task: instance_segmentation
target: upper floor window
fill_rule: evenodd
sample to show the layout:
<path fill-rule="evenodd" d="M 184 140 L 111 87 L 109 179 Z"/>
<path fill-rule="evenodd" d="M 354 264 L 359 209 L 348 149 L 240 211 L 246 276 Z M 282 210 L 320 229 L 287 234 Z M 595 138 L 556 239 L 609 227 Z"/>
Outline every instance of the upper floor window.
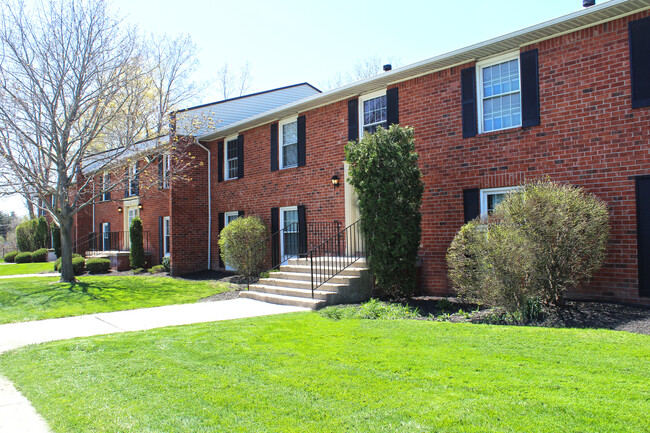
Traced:
<path fill-rule="evenodd" d="M 127 192 L 127 196 L 134 196 L 139 194 L 139 173 L 137 164 L 134 164 L 128 167 L 128 179 Z"/>
<path fill-rule="evenodd" d="M 491 215 L 497 205 L 502 202 L 508 193 L 516 189 L 518 187 L 503 187 L 499 188 L 495 188 L 483 189 L 480 192 L 480 214 L 482 218 L 486 218 L 487 216 Z"/>
<path fill-rule="evenodd" d="M 162 188 L 170 188 L 171 164 L 171 155 L 167 153 L 163 155 L 162 166 Z"/>
<path fill-rule="evenodd" d="M 359 98 L 360 107 L 359 112 L 360 119 L 359 124 L 360 128 L 359 135 L 361 138 L 365 132 L 374 133 L 380 125 L 387 129 L 387 99 L 385 90 L 366 95 Z"/>
<path fill-rule="evenodd" d="M 482 62 L 477 64 L 478 102 L 479 122 L 480 132 L 488 132 L 522 126 L 519 53 L 515 53 Z"/>
<path fill-rule="evenodd" d="M 279 153 L 280 163 L 280 169 L 289 168 L 298 166 L 298 125 L 297 116 L 283 121 L 279 123 L 279 141 L 281 149 Z"/>
<path fill-rule="evenodd" d="M 108 172 L 104 172 L 102 176 L 102 201 L 106 201 L 110 200 L 110 191 L 108 191 L 108 190 L 110 186 L 110 175 Z"/>
<path fill-rule="evenodd" d="M 225 154 L 224 161 L 225 166 L 224 167 L 225 179 L 234 179 L 238 178 L 239 169 L 238 162 L 238 156 L 237 147 L 238 143 L 237 136 L 228 138 L 225 142 L 224 151 Z"/>

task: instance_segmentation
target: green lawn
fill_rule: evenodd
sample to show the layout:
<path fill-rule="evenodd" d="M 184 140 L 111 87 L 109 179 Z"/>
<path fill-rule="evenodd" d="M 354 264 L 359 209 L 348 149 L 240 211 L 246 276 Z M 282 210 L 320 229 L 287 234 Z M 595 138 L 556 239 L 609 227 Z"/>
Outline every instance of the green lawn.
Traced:
<path fill-rule="evenodd" d="M 455 324 L 413 320 L 375 321 L 352 319 L 333 321 L 314 313 L 300 313 L 55 342 L 21 349 L 0 356 L 0 372 L 11 379 L 57 432 L 497 432 L 650 432 L 650 336 L 611 331 Z"/>
<path fill-rule="evenodd" d="M 42 263 L 34 263 L 12 264 L 4 264 L 0 265 L 0 276 L 5 276 L 23 274 L 36 274 L 46 272 L 54 272 L 53 268 L 54 264 L 53 262 L 46 262 Z"/>
<path fill-rule="evenodd" d="M 230 285 L 211 281 L 194 281 L 148 276 L 119 277 L 115 276 L 80 276 L 77 284 L 59 283 L 56 277 L 45 277 L 0 279 L 0 324 L 5 323 L 71 316 L 94 313 L 194 302 L 204 297 L 230 290 Z"/>

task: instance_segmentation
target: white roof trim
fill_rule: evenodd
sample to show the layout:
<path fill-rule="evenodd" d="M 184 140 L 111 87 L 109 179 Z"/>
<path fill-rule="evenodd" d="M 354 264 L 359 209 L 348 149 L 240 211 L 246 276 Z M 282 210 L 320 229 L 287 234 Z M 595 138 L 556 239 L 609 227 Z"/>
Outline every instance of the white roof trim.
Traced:
<path fill-rule="evenodd" d="M 611 0 L 582 10 L 472 45 L 402 67 L 319 94 L 282 106 L 232 124 L 221 130 L 198 137 L 199 141 L 212 141 L 233 133 L 243 131 L 293 115 L 383 88 L 390 85 L 467 63 L 573 32 L 650 9 L 650 0 Z"/>

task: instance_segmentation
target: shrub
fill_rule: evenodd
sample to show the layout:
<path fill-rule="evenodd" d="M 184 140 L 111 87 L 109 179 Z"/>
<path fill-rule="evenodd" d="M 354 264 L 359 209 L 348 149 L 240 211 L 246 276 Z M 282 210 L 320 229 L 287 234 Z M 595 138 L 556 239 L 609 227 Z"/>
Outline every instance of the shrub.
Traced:
<path fill-rule="evenodd" d="M 73 257 L 72 260 L 73 271 L 74 275 L 80 275 L 84 273 L 85 269 L 85 259 L 82 257 Z"/>
<path fill-rule="evenodd" d="M 7 263 L 13 263 L 15 262 L 15 258 L 19 253 L 19 251 L 12 251 L 4 255 L 4 261 Z"/>
<path fill-rule="evenodd" d="M 149 269 L 149 272 L 153 274 L 158 273 L 162 273 L 167 271 L 163 265 L 156 265 Z"/>
<path fill-rule="evenodd" d="M 143 268 L 137 268 L 132 270 L 132 272 L 135 274 L 141 274 L 146 272 L 147 271 Z"/>
<path fill-rule="evenodd" d="M 142 221 L 137 217 L 132 220 L 130 227 L 130 254 L 129 259 L 131 268 L 133 269 L 144 268 L 145 264 L 145 258 L 143 240 L 143 232 Z"/>
<path fill-rule="evenodd" d="M 37 235 L 38 219 L 31 219 L 33 220 L 28 220 L 21 223 L 16 227 L 16 238 L 18 249 L 22 252 L 34 251 L 41 247 L 37 240 Z"/>
<path fill-rule="evenodd" d="M 168 272 L 170 272 L 171 264 L 171 259 L 168 255 L 167 257 L 163 257 L 162 262 L 162 266 L 163 266 L 165 271 Z"/>
<path fill-rule="evenodd" d="M 266 247 L 263 241 L 268 237 L 268 230 L 260 218 L 256 216 L 238 218 L 226 226 L 221 232 L 219 236 L 219 247 L 221 256 L 224 262 L 235 269 L 240 274 L 246 278 L 248 283 L 251 279 L 257 278 L 264 269 L 264 265 L 266 256 Z"/>
<path fill-rule="evenodd" d="M 361 140 L 348 143 L 345 148 L 346 158 L 350 165 L 350 184 L 354 186 L 358 194 L 361 217 L 361 228 L 365 236 L 365 244 L 368 255 L 368 265 L 376 279 L 377 284 L 387 295 L 395 297 L 409 297 L 414 293 L 416 281 L 416 263 L 421 233 L 421 215 L 420 208 L 423 191 L 422 176 L 417 164 L 418 156 L 414 150 L 414 130 L 410 128 L 393 125 L 387 130 L 381 127 L 373 134 L 365 134 Z"/>
<path fill-rule="evenodd" d="M 496 208 L 488 221 L 482 225 L 474 221 L 463 226 L 452 242 L 447 255 L 450 280 L 460 296 L 481 303 L 503 307 L 509 312 L 519 312 L 524 320 L 536 320 L 541 314 L 540 301 L 548 305 L 559 306 L 563 304 L 565 292 L 586 283 L 601 266 L 605 256 L 609 233 L 609 218 L 606 206 L 601 200 L 579 188 L 548 181 L 538 181 L 524 185 L 516 191 L 508 194 Z"/>
<path fill-rule="evenodd" d="M 111 265 L 110 260 L 105 258 L 92 258 L 85 261 L 85 266 L 87 270 L 90 274 L 96 274 L 105 273 L 109 272 Z"/>
<path fill-rule="evenodd" d="M 45 248 L 40 248 L 42 249 L 37 250 L 32 253 L 32 261 L 35 262 L 47 262 L 48 252 L 49 251 Z"/>
<path fill-rule="evenodd" d="M 17 254 L 14 259 L 15 263 L 31 263 L 33 259 L 32 258 L 32 253 L 28 252 L 23 252 L 18 254 Z"/>
<path fill-rule="evenodd" d="M 49 227 L 46 219 L 44 216 L 40 216 L 37 221 L 35 237 L 35 241 L 38 249 L 47 248 L 48 244 L 49 234 Z"/>
<path fill-rule="evenodd" d="M 60 229 L 57 225 L 53 225 L 52 228 L 52 237 L 53 247 L 56 257 L 59 258 L 61 257 L 61 246 L 60 233 Z"/>
<path fill-rule="evenodd" d="M 343 319 L 366 319 L 375 320 L 380 319 L 384 320 L 407 319 L 414 319 L 419 317 L 418 310 L 401 304 L 382 302 L 376 299 L 372 299 L 367 302 L 359 306 L 332 306 L 321 310 L 320 314 L 328 318 L 336 320 Z"/>
<path fill-rule="evenodd" d="M 58 258 L 54 263 L 54 271 L 56 272 L 60 272 L 61 262 L 61 258 Z M 75 253 L 74 252 L 72 256 L 73 260 L 76 258 L 84 258 L 79 254 Z"/>

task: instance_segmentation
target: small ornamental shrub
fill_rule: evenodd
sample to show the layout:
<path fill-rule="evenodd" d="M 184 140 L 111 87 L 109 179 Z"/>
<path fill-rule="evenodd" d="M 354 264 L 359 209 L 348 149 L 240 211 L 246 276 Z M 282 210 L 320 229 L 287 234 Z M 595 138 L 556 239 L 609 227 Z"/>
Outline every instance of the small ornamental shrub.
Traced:
<path fill-rule="evenodd" d="M 61 257 L 61 247 L 60 232 L 60 228 L 57 226 L 53 224 L 52 227 L 52 239 L 53 247 L 56 257 L 59 258 Z"/>
<path fill-rule="evenodd" d="M 15 263 L 31 263 L 32 261 L 32 253 L 28 252 L 22 252 L 15 256 L 15 260 L 14 258 Z"/>
<path fill-rule="evenodd" d="M 137 268 L 132 270 L 133 274 L 141 274 L 146 272 L 147 271 L 143 268 Z"/>
<path fill-rule="evenodd" d="M 132 220 L 130 227 L 130 254 L 129 258 L 131 269 L 145 268 L 145 258 L 143 240 L 143 232 L 142 221 L 137 217 Z"/>
<path fill-rule="evenodd" d="M 419 317 L 418 310 L 401 304 L 382 302 L 376 299 L 372 299 L 367 302 L 359 306 L 335 306 L 327 307 L 320 311 L 321 316 L 335 320 L 346 319 L 392 320 L 401 319 L 414 319 Z"/>
<path fill-rule="evenodd" d="M 82 257 L 73 257 L 72 259 L 72 263 L 74 275 L 80 275 L 84 273 L 85 269 L 85 259 Z"/>
<path fill-rule="evenodd" d="M 509 313 L 517 312 L 525 322 L 539 319 L 542 310 L 541 304 L 557 307 L 563 305 L 565 293 L 587 283 L 604 262 L 609 234 L 609 217 L 606 205 L 602 200 L 578 187 L 547 181 L 538 181 L 523 185 L 517 190 L 508 194 L 501 203 L 496 206 L 490 218 L 486 222 L 473 221 L 463 226 L 450 245 L 447 256 L 450 281 L 460 296 L 474 302 L 502 307 Z"/>
<path fill-rule="evenodd" d="M 61 258 L 58 258 L 54 263 L 54 271 L 56 272 L 60 272 L 61 262 Z M 74 252 L 72 256 L 73 260 L 76 258 L 84 258 L 79 254 L 75 253 Z"/>
<path fill-rule="evenodd" d="M 170 272 L 171 264 L 171 259 L 168 255 L 167 257 L 163 257 L 162 262 L 162 266 L 163 266 L 165 271 L 168 272 Z"/>
<path fill-rule="evenodd" d="M 414 293 L 416 282 L 416 264 L 421 234 L 421 214 L 420 209 L 423 191 L 422 175 L 417 163 L 419 157 L 415 152 L 413 128 L 391 125 L 389 129 L 379 127 L 374 134 L 366 134 L 358 141 L 349 142 L 345 147 L 346 159 L 350 165 L 349 183 L 354 187 L 359 196 L 360 219 L 368 257 L 368 265 L 376 280 L 378 288 L 389 296 L 398 298 L 409 297 Z"/>
<path fill-rule="evenodd" d="M 49 233 L 49 227 L 46 218 L 42 216 L 38 218 L 35 236 L 35 241 L 39 249 L 48 247 Z"/>
<path fill-rule="evenodd" d="M 89 273 L 92 274 L 108 273 L 110 271 L 111 263 L 109 259 L 103 258 L 92 258 L 85 261 L 85 267 Z"/>
<path fill-rule="evenodd" d="M 15 258 L 19 253 L 19 251 L 12 251 L 4 255 L 4 261 L 7 263 L 13 263 L 15 262 Z"/>
<path fill-rule="evenodd" d="M 226 264 L 232 267 L 240 274 L 246 278 L 247 282 L 258 277 L 264 269 L 266 254 L 266 246 L 263 241 L 268 237 L 268 230 L 260 218 L 256 216 L 238 218 L 227 225 L 221 232 L 219 236 L 219 246 L 221 257 Z"/>
<path fill-rule="evenodd" d="M 16 227 L 16 240 L 18 248 L 21 252 L 30 252 L 41 248 L 40 244 L 37 240 L 38 219 L 33 219 L 32 220 L 28 220 L 21 223 Z"/>
<path fill-rule="evenodd" d="M 42 248 L 32 253 L 32 261 L 36 263 L 37 262 L 47 262 L 48 255 L 48 251 L 46 248 Z"/>
<path fill-rule="evenodd" d="M 149 273 L 153 274 L 158 273 L 162 273 L 167 271 L 163 265 L 156 265 L 149 269 Z"/>

